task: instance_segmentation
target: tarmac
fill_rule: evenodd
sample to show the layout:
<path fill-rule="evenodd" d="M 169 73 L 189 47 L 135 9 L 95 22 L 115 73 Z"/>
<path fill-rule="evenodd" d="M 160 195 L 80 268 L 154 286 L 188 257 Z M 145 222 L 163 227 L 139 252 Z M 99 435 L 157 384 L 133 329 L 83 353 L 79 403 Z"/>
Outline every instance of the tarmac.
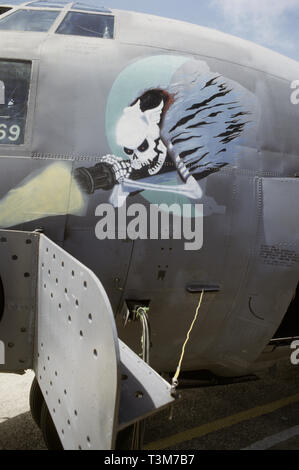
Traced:
<path fill-rule="evenodd" d="M 167 409 L 147 419 L 144 443 L 145 450 L 241 450 L 299 450 L 299 366 L 291 365 L 287 360 L 259 375 L 257 379 L 242 383 L 181 390 L 181 398 L 176 402 L 171 411 Z M 21 376 L 10 374 L 0 374 L 0 450 L 46 450 L 41 432 L 32 420 L 29 408 L 29 391 L 34 375 L 31 370 Z"/>

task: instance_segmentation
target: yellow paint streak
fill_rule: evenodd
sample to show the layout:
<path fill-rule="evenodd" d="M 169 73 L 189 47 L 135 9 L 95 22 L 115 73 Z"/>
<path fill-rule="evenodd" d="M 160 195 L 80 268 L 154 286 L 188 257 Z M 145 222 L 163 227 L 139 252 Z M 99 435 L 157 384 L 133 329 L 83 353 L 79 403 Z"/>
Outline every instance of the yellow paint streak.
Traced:
<path fill-rule="evenodd" d="M 28 178 L 17 188 L 11 190 L 0 202 L 0 227 L 5 228 L 13 226 L 41 218 L 50 216 L 70 214 L 79 215 L 83 214 L 86 203 L 84 197 L 76 181 L 72 178 L 71 167 L 65 163 L 59 162 L 51 165 L 44 170 Z"/>
<path fill-rule="evenodd" d="M 150 443 L 144 447 L 144 450 L 160 450 L 173 447 L 174 446 L 194 439 L 199 438 L 211 433 L 222 430 L 245 421 L 253 419 L 270 413 L 299 401 L 299 394 L 296 394 L 265 405 L 255 407 L 245 411 L 231 415 L 225 418 L 214 421 L 176 434 L 160 440 Z"/>

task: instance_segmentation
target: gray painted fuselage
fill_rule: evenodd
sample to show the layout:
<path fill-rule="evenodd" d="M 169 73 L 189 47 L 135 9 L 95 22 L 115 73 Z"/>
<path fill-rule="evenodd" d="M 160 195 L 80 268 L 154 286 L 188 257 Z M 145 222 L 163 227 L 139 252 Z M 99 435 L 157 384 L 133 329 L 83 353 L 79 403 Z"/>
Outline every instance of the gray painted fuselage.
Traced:
<path fill-rule="evenodd" d="M 299 179 L 299 152 L 298 133 L 299 107 L 291 103 L 291 82 L 299 78 L 299 64 L 280 55 L 239 39 L 197 26 L 151 16 L 115 10 L 115 38 L 111 40 L 44 33 L 0 31 L 0 59 L 32 61 L 32 71 L 24 145 L 0 145 L 1 184 L 0 199 L 4 198 L 12 188 L 18 187 L 25 178 L 61 160 L 73 168 L 94 166 L 99 157 L 112 153 L 107 134 L 106 108 L 113 83 L 129 65 L 153 56 L 183 56 L 206 64 L 210 72 L 237 83 L 256 100 L 255 128 L 248 126 L 243 138 L 236 146 L 234 161 L 198 181 L 204 195 L 200 203 L 204 204 L 203 233 L 203 247 L 197 251 L 185 251 L 184 240 L 99 240 L 94 231 L 99 218 L 94 214 L 99 204 L 108 202 L 112 191 L 98 190 L 88 197 L 88 208 L 83 216 L 66 214 L 39 217 L 13 226 L 19 230 L 42 228 L 48 236 L 94 271 L 105 287 L 117 319 L 119 336 L 139 352 L 141 328 L 138 322 L 131 322 L 124 328 L 121 315 L 126 299 L 150 300 L 149 316 L 152 336 L 151 365 L 159 371 L 175 369 L 184 340 L 199 301 L 199 293 L 189 293 L 187 287 L 191 285 L 218 285 L 220 291 L 206 293 L 187 348 L 183 366 L 188 370 L 208 369 L 226 375 L 249 373 L 275 359 L 267 351 L 267 346 L 281 323 L 295 292 L 299 277 L 298 259 L 299 253 Z M 127 206 L 137 202 L 149 207 L 149 200 L 140 192 L 127 198 Z M 160 88 L 159 75 L 152 69 L 153 87 Z"/>

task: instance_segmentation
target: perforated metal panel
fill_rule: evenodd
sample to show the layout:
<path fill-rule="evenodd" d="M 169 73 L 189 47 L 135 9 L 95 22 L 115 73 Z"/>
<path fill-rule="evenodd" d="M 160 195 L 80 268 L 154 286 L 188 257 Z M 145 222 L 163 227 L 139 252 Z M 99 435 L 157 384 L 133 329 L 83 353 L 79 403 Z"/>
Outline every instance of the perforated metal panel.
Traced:
<path fill-rule="evenodd" d="M 121 377 L 121 393 L 118 428 L 120 429 L 125 427 L 148 416 L 170 404 L 174 399 L 171 395 L 171 386 L 156 372 L 131 350 L 126 344 L 119 340 L 120 355 L 121 365 L 120 363 Z"/>
<path fill-rule="evenodd" d="M 114 448 L 117 431 L 152 414 L 171 403 L 170 385 L 123 343 L 118 339 L 111 306 L 102 284 L 94 274 L 77 260 L 42 234 L 33 233 L 2 231 L 0 235 L 1 272 L 5 304 L 4 314 L 0 326 L 0 345 L 5 337 L 6 363 L 0 370 L 18 371 L 27 368 L 34 368 L 43 395 L 64 449 L 99 449 L 106 450 Z"/>
<path fill-rule="evenodd" d="M 4 307 L 3 312 L 0 312 L 0 340 L 4 346 L 5 354 L 5 364 L 0 364 L 0 371 L 9 371 L 20 372 L 33 366 L 33 348 L 34 328 L 35 306 L 37 278 L 37 270 L 38 248 L 39 235 L 34 233 L 0 230 L 0 275 L 3 287 Z"/>
<path fill-rule="evenodd" d="M 39 314 L 37 323 L 35 368 L 39 383 L 61 440 L 65 449 L 112 449 L 115 436 L 115 425 L 118 413 L 118 399 L 119 383 L 118 364 L 119 360 L 118 341 L 112 311 L 103 287 L 93 273 L 59 247 L 41 235 L 40 246 L 38 300 L 38 308 Z"/>
<path fill-rule="evenodd" d="M 123 343 L 118 340 L 112 310 L 104 289 L 100 282 L 92 272 L 62 249 L 41 234 L 39 252 L 38 313 L 35 355 L 35 372 L 64 449 L 112 449 L 119 430 L 158 411 L 173 401 L 170 392 L 171 386 L 139 357 Z"/>

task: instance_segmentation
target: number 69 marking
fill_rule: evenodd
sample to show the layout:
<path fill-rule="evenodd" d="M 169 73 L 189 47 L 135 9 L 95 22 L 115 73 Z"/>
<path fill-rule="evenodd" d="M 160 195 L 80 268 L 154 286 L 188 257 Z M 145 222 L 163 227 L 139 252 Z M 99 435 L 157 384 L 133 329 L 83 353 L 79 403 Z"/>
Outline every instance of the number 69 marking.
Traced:
<path fill-rule="evenodd" d="M 7 138 L 7 136 L 10 141 L 14 142 L 18 140 L 20 136 L 20 132 L 21 132 L 20 126 L 16 125 L 13 125 L 8 128 L 9 127 L 5 124 L 0 124 L 0 141 Z"/>

